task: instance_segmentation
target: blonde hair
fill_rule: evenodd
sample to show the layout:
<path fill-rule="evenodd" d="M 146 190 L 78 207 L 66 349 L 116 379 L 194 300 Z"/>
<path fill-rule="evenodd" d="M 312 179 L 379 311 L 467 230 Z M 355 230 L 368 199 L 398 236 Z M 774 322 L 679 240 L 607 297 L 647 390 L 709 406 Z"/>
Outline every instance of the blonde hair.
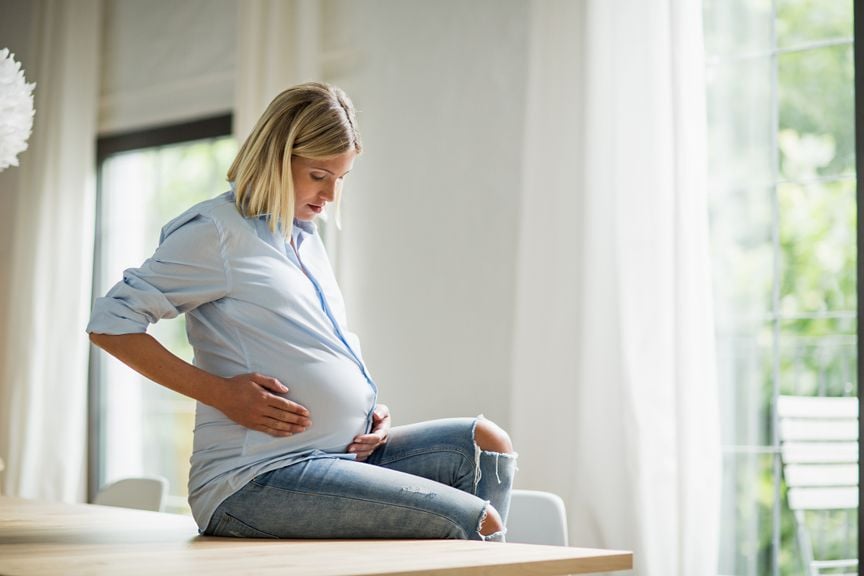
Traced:
<path fill-rule="evenodd" d="M 291 160 L 293 156 L 315 159 L 325 159 L 353 150 L 359 154 L 362 149 L 356 125 L 354 107 L 342 89 L 322 83 L 310 82 L 291 87 L 276 96 L 259 119 L 237 154 L 227 174 L 227 179 L 234 183 L 236 206 L 245 217 L 266 215 L 271 229 L 275 232 L 279 227 L 285 237 L 289 238 L 292 232 L 295 204 Z M 340 197 L 336 196 L 337 214 Z"/>

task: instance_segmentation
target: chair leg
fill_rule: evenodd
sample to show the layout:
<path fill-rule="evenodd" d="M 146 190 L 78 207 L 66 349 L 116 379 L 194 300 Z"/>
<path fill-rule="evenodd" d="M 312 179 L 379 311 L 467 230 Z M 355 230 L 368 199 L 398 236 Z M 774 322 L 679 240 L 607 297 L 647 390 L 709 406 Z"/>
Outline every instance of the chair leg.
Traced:
<path fill-rule="evenodd" d="M 814 559 L 813 550 L 811 541 L 805 525 L 805 516 L 804 512 L 800 510 L 794 511 L 796 523 L 796 532 L 804 568 L 808 576 L 819 576 L 819 570 L 813 565 Z"/>

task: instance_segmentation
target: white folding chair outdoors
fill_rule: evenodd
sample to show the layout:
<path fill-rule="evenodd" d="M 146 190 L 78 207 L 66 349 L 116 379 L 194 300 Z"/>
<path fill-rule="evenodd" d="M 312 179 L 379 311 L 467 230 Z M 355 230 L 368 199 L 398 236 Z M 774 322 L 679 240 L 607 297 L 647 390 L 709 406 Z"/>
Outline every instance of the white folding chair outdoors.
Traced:
<path fill-rule="evenodd" d="M 788 504 L 796 519 L 798 540 L 805 568 L 809 576 L 818 576 L 828 569 L 833 576 L 854 575 L 858 562 L 854 557 L 839 559 L 823 559 L 814 546 L 813 537 L 816 533 L 808 528 L 808 516 L 839 510 L 855 510 L 858 506 L 858 400 L 854 397 L 817 397 L 779 396 L 777 406 L 784 477 L 788 488 Z M 850 542 L 851 554 L 855 554 L 857 542 Z"/>
<path fill-rule="evenodd" d="M 94 504 L 109 506 L 121 507 L 160 512 L 164 511 L 167 497 L 168 483 L 166 479 L 158 476 L 149 476 L 123 479 L 103 487 L 95 497 Z"/>
<path fill-rule="evenodd" d="M 548 492 L 528 490 L 513 490 L 507 524 L 506 541 L 513 543 L 540 544 L 564 546 L 568 545 L 567 536 L 567 529 L 566 512 L 564 504 L 560 497 Z"/>

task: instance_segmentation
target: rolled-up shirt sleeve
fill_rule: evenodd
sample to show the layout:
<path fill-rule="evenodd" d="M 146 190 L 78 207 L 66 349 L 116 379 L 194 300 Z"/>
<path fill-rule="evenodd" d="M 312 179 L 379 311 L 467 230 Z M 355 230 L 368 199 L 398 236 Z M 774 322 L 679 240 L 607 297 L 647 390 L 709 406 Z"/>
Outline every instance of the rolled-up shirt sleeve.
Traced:
<path fill-rule="evenodd" d="M 223 255 L 221 234 L 216 222 L 200 213 L 180 216 L 163 228 L 160 244 L 154 254 L 139 267 L 125 270 L 122 280 L 109 290 L 106 296 L 96 299 L 87 329 L 87 333 L 121 334 L 146 332 L 148 325 L 164 318 L 172 318 L 223 297 L 228 293 L 230 279 Z"/>

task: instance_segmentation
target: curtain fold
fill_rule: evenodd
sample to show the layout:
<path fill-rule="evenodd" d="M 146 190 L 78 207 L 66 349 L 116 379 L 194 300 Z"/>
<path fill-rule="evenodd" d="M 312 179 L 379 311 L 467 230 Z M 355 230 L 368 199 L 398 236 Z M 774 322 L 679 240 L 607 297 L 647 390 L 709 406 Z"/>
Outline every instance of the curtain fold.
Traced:
<path fill-rule="evenodd" d="M 3 493 L 22 497 L 75 502 L 85 499 L 87 428 L 87 368 L 89 344 L 84 330 L 89 313 L 91 294 L 95 184 L 94 158 L 98 100 L 101 26 L 101 1 L 82 0 L 72 3 L 59 0 L 36 0 L 29 4 L 33 25 L 29 44 L 32 66 L 27 68 L 28 81 L 36 81 L 34 131 L 15 178 L 6 179 L 3 193 L 14 197 L 15 215 L 9 259 L 7 318 L 0 374 L 0 455 L 6 462 Z"/>
<path fill-rule="evenodd" d="M 721 466 L 708 250 L 708 222 L 705 173 L 705 113 L 700 4 L 678 0 L 652 2 L 589 0 L 584 2 L 538 1 L 532 5 L 533 30 L 531 76 L 529 80 L 513 374 L 513 434 L 521 453 L 519 486 L 544 487 L 561 493 L 568 505 L 572 545 L 634 549 L 636 572 L 644 576 L 716 574 Z"/>

